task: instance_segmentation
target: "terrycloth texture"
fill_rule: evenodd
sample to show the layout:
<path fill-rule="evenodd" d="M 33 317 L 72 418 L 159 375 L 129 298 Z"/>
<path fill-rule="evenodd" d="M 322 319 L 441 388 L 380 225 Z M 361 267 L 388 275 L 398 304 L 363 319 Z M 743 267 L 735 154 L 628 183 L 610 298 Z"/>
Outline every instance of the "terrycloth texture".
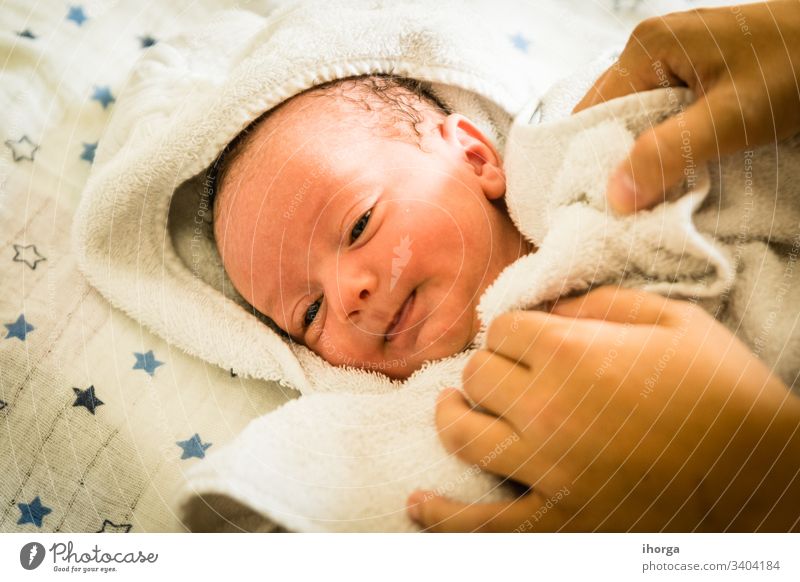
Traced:
<path fill-rule="evenodd" d="M 140 61 L 127 85 L 96 154 L 94 168 L 75 219 L 73 244 L 86 277 L 114 304 L 179 348 L 245 377 L 276 380 L 305 394 L 331 392 L 342 398 L 341 407 L 326 406 L 334 417 L 340 409 L 353 410 L 345 401 L 356 394 L 393 396 L 402 385 L 424 387 L 425 403 L 415 408 L 431 429 L 434 395 L 440 388 L 457 383 L 464 355 L 419 371 L 414 382 L 402 384 L 375 372 L 334 368 L 300 345 L 290 347 L 247 309 L 228 283 L 213 244 L 207 237 L 210 218 L 202 174 L 226 143 L 258 115 L 306 88 L 342 76 L 388 71 L 428 80 L 442 101 L 472 118 L 502 146 L 504 136 L 497 129 L 510 125 L 509 111 L 518 109 L 532 92 L 527 81 L 509 73 L 519 59 L 510 45 L 502 57 L 506 68 L 498 68 L 494 61 L 500 42 L 481 44 L 487 33 L 476 20 L 462 17 L 457 5 L 434 7 L 424 2 L 395 5 L 379 3 L 328 2 L 289 7 L 264 18 L 245 12 L 221 12 L 213 21 L 168 42 L 160 42 Z M 352 475 L 368 465 L 343 437 L 306 430 L 299 441 L 293 432 L 271 442 L 252 440 L 256 446 L 284 456 L 270 491 L 287 506 L 304 499 L 333 511 L 334 501 L 296 486 L 300 477 L 311 486 L 318 464 L 303 465 L 310 454 L 294 454 L 287 442 L 316 451 L 315 439 L 350 456 L 340 479 L 328 468 L 320 482 L 352 487 Z M 412 479 L 419 459 L 443 457 L 443 451 L 429 430 L 418 453 L 403 452 L 405 472 Z M 388 521 L 370 511 L 372 523 L 341 523 L 338 528 L 411 529 L 401 511 Z M 459 478 L 465 493 L 483 491 L 495 483 L 491 477 L 471 471 Z M 313 520 L 324 522 L 326 513 L 312 509 L 305 520 L 281 520 L 292 529 L 324 529 Z M 293 413 L 315 430 L 325 421 L 312 411 L 303 414 L 302 407 L 316 405 L 312 400 Z M 198 478 L 191 485 L 207 493 L 225 487 Z M 325 423 L 333 433 L 357 437 L 361 430 L 344 430 L 332 420 Z M 392 438 L 364 443 L 368 451 L 391 448 Z M 362 499 L 358 506 L 381 507 L 397 498 L 388 487 L 389 497 L 371 504 Z M 394 423 L 414 435 L 417 421 L 400 418 Z M 432 471 L 430 483 L 442 483 L 454 470 Z M 239 473 L 224 479 L 235 488 L 244 486 Z M 344 516 L 352 513 L 354 504 L 338 504 Z M 247 464 L 246 446 L 232 447 Z M 365 481 L 373 485 L 375 473 L 361 471 Z M 446 460 L 443 465 L 463 469 L 458 461 Z M 404 464 L 393 462 L 387 478 Z M 348 28 L 330 27 L 333 22 L 348 22 Z M 243 502 L 256 501 L 255 495 L 246 495 Z M 375 411 L 366 417 L 381 422 Z"/>
<path fill-rule="evenodd" d="M 635 218 L 618 219 L 606 210 L 601 190 L 611 167 L 624 156 L 636 132 L 675 109 L 687 95 L 664 91 L 626 98 L 560 122 L 528 126 L 533 110 L 525 110 L 505 140 L 511 112 L 519 110 L 529 94 L 525 81 L 494 65 L 507 57 L 484 49 L 465 23 L 444 12 L 432 13 L 430 5 L 405 5 L 399 13 L 386 6 L 374 11 L 329 4 L 289 9 L 267 21 L 244 13 L 229 13 L 202 31 L 162 47 L 143 63 L 120 101 L 134 104 L 114 118 L 101 148 L 77 220 L 74 241 L 87 276 L 111 301 L 183 349 L 239 373 L 278 381 L 299 389 L 304 396 L 251 423 L 234 442 L 211 453 L 190 472 L 186 494 L 187 522 L 198 529 L 208 528 L 220 502 L 228 508 L 219 513 L 258 528 L 259 514 L 297 531 L 414 530 L 403 509 L 407 495 L 418 486 L 434 489 L 466 501 L 507 498 L 514 493 L 490 476 L 447 455 L 436 437 L 433 415 L 434 398 L 442 387 L 456 385 L 471 351 L 429 364 L 403 383 L 375 373 L 332 367 L 301 346 L 290 347 L 239 304 L 217 262 L 209 266 L 203 228 L 207 228 L 201 180 L 196 179 L 230 139 L 262 112 L 303 89 L 336 77 L 389 70 L 426 80 L 455 110 L 477 118 L 505 149 L 510 212 L 521 231 L 541 248 L 508 268 L 482 297 L 479 310 L 483 325 L 474 345 L 483 346 L 487 323 L 506 310 L 538 306 L 561 295 L 611 281 L 704 299 L 708 305 L 728 306 L 729 322 L 742 321 L 743 338 L 758 331 L 746 301 L 750 291 L 729 290 L 736 279 L 736 256 L 692 226 L 692 211 L 717 215 L 716 195 L 708 196 L 709 183 L 737 188 L 736 177 L 700 169 L 691 195 Z M 754 230 L 742 242 L 743 274 L 759 268 L 755 252 L 780 263 Z M 796 323 L 796 293 L 783 293 L 781 322 L 770 328 L 772 342 Z M 796 371 L 797 345 L 782 343 L 785 353 L 769 362 Z M 172 93 L 150 91 L 154 77 L 168 77 L 175 73 Z M 758 153 L 752 171 L 774 172 L 767 154 Z M 792 241 L 799 222 L 787 216 L 783 241 Z M 326 24 L 335 16 L 352 24 L 347 31 L 334 31 Z M 723 220 L 734 231 L 735 217 Z"/>
<path fill-rule="evenodd" d="M 303 347 L 291 348 L 255 317 L 220 296 L 220 290 L 236 300 L 211 243 L 204 234 L 210 219 L 201 175 L 225 145 L 258 115 L 308 87 L 345 76 L 388 71 L 431 81 L 445 102 L 451 100 L 502 144 L 503 138 L 494 128 L 510 124 L 508 112 L 518 109 L 530 93 L 529 84 L 507 73 L 512 67 L 498 68 L 479 40 L 487 33 L 446 2 L 435 8 L 428 3 L 314 2 L 279 10 L 266 19 L 247 12 L 223 12 L 209 24 L 166 43 L 159 43 L 137 67 L 119 101 L 129 105 L 117 111 L 97 151 L 94 169 L 76 217 L 73 242 L 89 280 L 115 304 L 168 340 L 201 358 L 244 375 L 280 381 L 303 392 L 341 390 L 371 393 L 393 391 L 397 386 L 376 373 L 355 374 L 333 369 Z M 165 227 L 173 193 L 182 183 L 195 177 L 183 190 L 200 196 L 191 219 L 184 221 L 183 247 L 185 262 L 178 255 L 181 245 L 168 244 Z M 502 57 L 509 65 L 519 58 L 510 50 Z M 348 22 L 348 29 L 329 26 L 333 22 Z"/>
<path fill-rule="evenodd" d="M 690 91 L 683 89 L 663 89 L 621 98 L 561 120 L 543 116 L 539 125 L 529 125 L 530 113 L 523 110 L 511 129 L 505 156 L 509 210 L 518 228 L 540 247 L 538 253 L 524 257 L 508 268 L 482 299 L 478 310 L 487 322 L 506 310 L 528 306 L 603 284 L 616 282 L 680 298 L 695 298 L 753 349 L 788 385 L 795 388 L 800 367 L 800 295 L 795 267 L 800 251 L 800 142 L 797 136 L 777 146 L 772 145 L 728 157 L 712 167 L 692 166 L 680 190 L 688 192 L 677 200 L 629 217 L 618 217 L 608 208 L 604 192 L 610 172 L 628 153 L 636 135 L 671 115 L 679 115 L 692 99 Z M 565 86 L 559 84 L 550 95 L 559 95 Z M 549 94 L 540 110 L 548 111 Z M 680 192 L 670 192 L 667 199 L 675 199 Z"/>
<path fill-rule="evenodd" d="M 774 148 L 764 148 L 744 157 L 749 161 L 740 172 L 734 155 L 712 172 L 699 166 L 693 188 L 680 199 L 632 217 L 618 218 L 607 209 L 603 189 L 610 170 L 625 156 L 636 135 L 689 102 L 688 90 L 659 90 L 618 100 L 563 120 L 529 126 L 530 110 L 522 111 L 510 132 L 506 152 L 509 210 L 516 224 L 540 249 L 510 266 L 487 291 L 478 306 L 483 325 L 476 342 L 484 348 L 487 323 L 506 310 L 535 308 L 560 296 L 602 284 L 618 282 L 680 298 L 696 298 L 744 340 L 794 388 L 800 363 L 799 298 L 794 269 L 800 250 L 800 210 L 793 204 L 791 187 L 799 182 L 797 139 L 782 146 L 778 162 Z M 195 468 L 191 479 L 198 491 L 225 494 L 292 528 L 306 531 L 377 530 L 403 531 L 414 528 L 404 515 L 404 500 L 415 487 L 434 489 L 461 500 L 488 500 L 513 495 L 494 480 L 448 457 L 438 444 L 431 410 L 441 384 L 421 384 L 417 374 L 396 392 L 379 396 L 340 394 L 307 396 L 251 423 L 235 443 Z M 447 359 L 431 367 L 455 384 L 465 357 Z M 774 210 L 769 177 L 778 175 L 781 195 L 774 200 L 783 209 L 781 220 L 768 221 Z M 190 514 L 189 523 L 202 529 L 210 511 Z M 749 229 L 742 230 L 742 220 L 749 221 Z M 751 205 L 745 196 L 760 201 Z"/>

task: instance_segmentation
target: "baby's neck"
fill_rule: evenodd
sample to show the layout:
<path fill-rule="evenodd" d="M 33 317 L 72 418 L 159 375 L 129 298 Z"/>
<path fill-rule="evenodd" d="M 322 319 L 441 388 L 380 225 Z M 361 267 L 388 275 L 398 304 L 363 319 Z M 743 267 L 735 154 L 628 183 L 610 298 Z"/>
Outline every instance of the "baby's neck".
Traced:
<path fill-rule="evenodd" d="M 502 211 L 502 233 L 503 247 L 507 261 L 507 265 L 512 263 L 521 257 L 536 252 L 537 248 L 532 242 L 528 241 L 524 235 L 519 231 L 510 216 L 506 203 L 505 196 L 494 201 L 495 206 Z"/>

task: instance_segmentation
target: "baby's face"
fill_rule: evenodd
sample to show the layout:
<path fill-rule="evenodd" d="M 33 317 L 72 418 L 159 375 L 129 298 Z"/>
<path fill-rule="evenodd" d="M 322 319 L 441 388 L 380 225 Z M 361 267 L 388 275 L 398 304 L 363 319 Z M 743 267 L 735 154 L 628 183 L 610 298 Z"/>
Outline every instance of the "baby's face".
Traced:
<path fill-rule="evenodd" d="M 257 309 L 330 363 L 377 370 L 393 378 L 406 378 L 426 361 L 449 356 L 467 347 L 479 329 L 476 307 L 483 291 L 509 264 L 532 249 L 519 234 L 504 209 L 505 180 L 500 160 L 489 141 L 461 115 L 425 119 L 421 144 L 378 135 L 364 118 L 370 114 L 329 98 L 303 96 L 293 99 L 257 127 L 245 150 L 236 158 L 222 186 L 215 223 L 215 236 L 226 270 L 238 291 Z"/>

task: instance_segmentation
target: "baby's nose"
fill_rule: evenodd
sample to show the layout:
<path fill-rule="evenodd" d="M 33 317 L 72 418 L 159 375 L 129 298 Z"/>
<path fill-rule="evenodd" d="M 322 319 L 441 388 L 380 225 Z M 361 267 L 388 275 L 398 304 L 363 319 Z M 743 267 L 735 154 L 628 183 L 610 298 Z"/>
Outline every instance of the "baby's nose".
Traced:
<path fill-rule="evenodd" d="M 381 306 L 377 303 L 380 279 L 373 269 L 366 268 L 363 264 L 344 265 L 341 261 L 338 276 L 335 282 L 336 292 L 334 296 L 338 304 L 334 308 L 337 318 L 344 323 L 348 323 L 370 333 L 384 333 L 379 329 L 383 324 L 384 314 L 381 313 Z"/>
<path fill-rule="evenodd" d="M 347 283 L 340 283 L 340 292 L 339 296 L 340 306 L 340 319 L 348 320 L 356 324 L 365 317 L 365 313 L 370 307 L 372 303 L 371 299 L 373 294 L 369 287 L 362 281 L 354 281 Z"/>

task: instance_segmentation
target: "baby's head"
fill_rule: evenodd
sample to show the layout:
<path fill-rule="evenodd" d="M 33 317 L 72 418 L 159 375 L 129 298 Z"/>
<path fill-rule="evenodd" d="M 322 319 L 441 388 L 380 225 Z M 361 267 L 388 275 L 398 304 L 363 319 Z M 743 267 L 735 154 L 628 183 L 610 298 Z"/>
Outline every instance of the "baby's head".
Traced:
<path fill-rule="evenodd" d="M 450 113 L 418 82 L 391 76 L 354 77 L 319 86 L 286 101 L 257 120 L 227 148 L 217 163 L 217 185 L 213 211 L 215 241 L 227 272 L 236 289 L 255 309 L 267 316 L 293 340 L 302 343 L 332 364 L 377 370 L 393 378 L 406 378 L 425 362 L 454 354 L 468 347 L 479 329 L 476 307 L 484 290 L 505 267 L 532 250 L 509 218 L 503 201 L 506 185 L 501 159 L 490 140 L 466 117 Z"/>

